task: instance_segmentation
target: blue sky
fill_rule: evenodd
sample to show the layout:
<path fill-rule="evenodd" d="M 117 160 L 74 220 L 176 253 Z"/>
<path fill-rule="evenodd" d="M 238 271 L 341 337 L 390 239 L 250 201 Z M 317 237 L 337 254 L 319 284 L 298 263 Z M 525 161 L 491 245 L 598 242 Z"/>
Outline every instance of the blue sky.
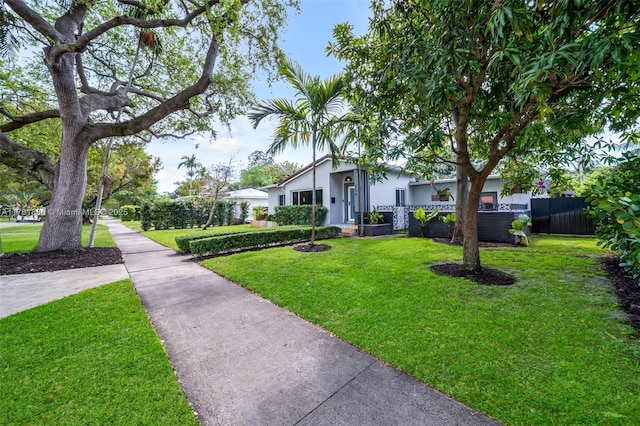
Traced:
<path fill-rule="evenodd" d="M 289 58 L 299 63 L 307 73 L 327 77 L 341 71 L 342 66 L 335 58 L 326 56 L 325 49 L 332 37 L 332 31 L 335 25 L 344 22 L 348 22 L 354 25 L 356 35 L 363 33 L 366 29 L 370 13 L 368 0 L 301 0 L 301 10 L 299 14 L 290 13 L 288 23 L 283 36 L 282 48 Z M 198 161 L 205 166 L 220 163 L 227 163 L 232 155 L 238 169 L 246 167 L 247 157 L 255 150 L 266 151 L 271 142 L 275 121 L 264 121 L 257 129 L 253 129 L 246 117 L 239 117 L 232 124 L 230 133 L 224 128 L 218 129 L 218 137 L 214 140 L 202 137 L 193 137 L 183 140 L 153 141 L 147 148 L 148 153 L 162 159 L 163 169 L 156 175 L 159 193 L 175 191 L 174 182 L 186 179 L 186 169 L 177 169 L 181 156 L 195 154 Z M 292 89 L 282 82 L 269 87 L 265 81 L 256 80 L 253 84 L 255 92 L 259 100 L 275 98 L 292 98 L 294 94 Z M 311 162 L 311 152 L 307 149 L 289 150 L 275 157 L 276 162 L 290 161 L 305 165 Z"/>

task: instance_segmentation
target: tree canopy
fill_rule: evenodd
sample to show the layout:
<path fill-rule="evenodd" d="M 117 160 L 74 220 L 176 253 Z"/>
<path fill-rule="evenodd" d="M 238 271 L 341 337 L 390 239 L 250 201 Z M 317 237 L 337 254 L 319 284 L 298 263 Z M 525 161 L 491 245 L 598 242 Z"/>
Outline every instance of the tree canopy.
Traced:
<path fill-rule="evenodd" d="M 297 8 L 297 0 L 209 0 L 202 2 L 108 0 L 103 2 L 6 0 L 1 6 L 2 41 L 11 45 L 3 45 L 0 81 L 2 93 L 0 100 L 0 160 L 4 165 L 14 161 L 28 164 L 32 173 L 46 175 L 54 190 L 37 250 L 75 249 L 80 247 L 81 206 L 86 186 L 86 160 L 89 147 L 97 141 L 112 137 L 135 136 L 147 140 L 152 137 L 174 136 L 181 137 L 196 132 L 213 130 L 213 118 L 225 124 L 254 100 L 248 84 L 259 67 L 270 71 L 281 55 L 277 42 L 289 7 Z M 62 133 L 58 159 L 53 160 L 48 154 L 20 143 L 14 135 L 45 119 L 58 123 Z M 20 55 L 14 63 L 5 58 L 13 51 Z"/>
<path fill-rule="evenodd" d="M 335 41 L 327 50 L 347 62 L 346 71 L 362 111 L 377 118 L 381 128 L 378 141 L 369 151 L 410 159 L 408 166 L 423 166 L 438 162 L 448 162 L 457 165 L 459 194 L 468 193 L 459 215 L 464 222 L 463 266 L 469 270 L 480 270 L 477 234 L 477 207 L 481 191 L 488 176 L 505 157 L 538 152 L 552 158 L 583 153 L 584 136 L 601 131 L 607 121 L 615 122 L 622 130 L 637 119 L 640 33 L 637 2 L 626 0 L 577 2 L 539 1 L 482 1 L 372 0 L 373 17 L 366 34 L 357 38 L 347 23 L 334 28 Z"/>

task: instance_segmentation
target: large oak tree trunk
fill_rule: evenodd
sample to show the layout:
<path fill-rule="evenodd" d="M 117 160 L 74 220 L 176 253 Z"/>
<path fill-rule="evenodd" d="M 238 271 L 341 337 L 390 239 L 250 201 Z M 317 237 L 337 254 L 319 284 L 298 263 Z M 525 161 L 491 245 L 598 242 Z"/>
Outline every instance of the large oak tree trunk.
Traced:
<path fill-rule="evenodd" d="M 51 200 L 37 246 L 35 251 L 70 250 L 81 249 L 82 204 L 87 182 L 86 166 L 88 150 L 91 142 L 83 140 L 82 132 L 88 118 L 82 111 L 77 97 L 74 77 L 75 59 L 74 53 L 67 53 L 57 62 L 50 58 L 51 49 L 45 49 L 46 63 L 50 73 L 60 108 L 60 116 L 63 134 L 61 146 L 60 157 L 54 175 L 54 184 Z"/>
<path fill-rule="evenodd" d="M 36 251 L 67 250 L 81 249 L 81 228 L 83 217 L 82 204 L 87 182 L 86 167 L 89 144 L 82 143 L 76 139 L 69 140 L 64 136 L 61 155 L 55 175 L 55 182 L 51 202 L 48 208 L 46 218 L 40 236 Z"/>

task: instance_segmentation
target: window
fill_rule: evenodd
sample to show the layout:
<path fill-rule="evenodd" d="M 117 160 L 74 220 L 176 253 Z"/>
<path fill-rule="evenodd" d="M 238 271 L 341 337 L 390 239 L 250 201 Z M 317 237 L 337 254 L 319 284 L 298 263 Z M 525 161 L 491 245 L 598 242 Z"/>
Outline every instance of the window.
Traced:
<path fill-rule="evenodd" d="M 279 206 L 283 206 L 286 205 L 286 196 L 283 194 L 278 196 L 278 204 Z"/>
<path fill-rule="evenodd" d="M 396 199 L 395 205 L 398 206 L 405 206 L 406 202 L 406 193 L 405 189 L 396 189 L 395 193 Z"/>
<path fill-rule="evenodd" d="M 483 211 L 492 210 L 498 210 L 497 197 L 497 192 L 483 192 L 480 197 L 480 201 L 479 210 Z"/>
<path fill-rule="evenodd" d="M 292 194 L 293 205 L 312 205 L 312 193 L 311 189 L 306 191 L 293 191 Z M 316 189 L 316 205 L 323 205 L 323 193 L 322 189 Z"/>

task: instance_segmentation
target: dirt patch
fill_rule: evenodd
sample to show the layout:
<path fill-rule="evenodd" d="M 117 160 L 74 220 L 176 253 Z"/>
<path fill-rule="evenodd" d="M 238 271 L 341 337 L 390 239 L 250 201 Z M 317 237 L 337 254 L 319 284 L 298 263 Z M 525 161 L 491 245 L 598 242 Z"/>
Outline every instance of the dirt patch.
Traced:
<path fill-rule="evenodd" d="M 92 248 L 85 248 L 80 250 L 66 251 L 59 250 L 47 252 L 31 252 L 9 253 L 0 256 L 0 275 L 7 275 L 54 271 L 72 269 L 118 264 L 123 263 L 122 255 L 120 249 L 113 247 L 96 247 Z"/>
<path fill-rule="evenodd" d="M 506 286 L 514 284 L 515 278 L 503 272 L 496 269 L 486 267 L 482 267 L 481 271 L 477 273 L 466 271 L 461 263 L 446 263 L 444 264 L 435 264 L 430 266 L 431 270 L 439 274 L 454 277 L 463 278 L 480 284 L 487 285 Z"/>
<path fill-rule="evenodd" d="M 302 245 L 297 245 L 293 247 L 294 250 L 302 252 L 321 252 L 326 251 L 331 249 L 331 245 L 321 244 L 300 244 Z"/>
<path fill-rule="evenodd" d="M 640 331 L 640 280 L 635 279 L 629 274 L 624 271 L 619 265 L 620 259 L 614 256 L 607 256 L 600 259 L 607 271 L 611 281 L 616 291 L 618 298 L 620 304 L 628 316 L 630 321 L 636 330 Z"/>

